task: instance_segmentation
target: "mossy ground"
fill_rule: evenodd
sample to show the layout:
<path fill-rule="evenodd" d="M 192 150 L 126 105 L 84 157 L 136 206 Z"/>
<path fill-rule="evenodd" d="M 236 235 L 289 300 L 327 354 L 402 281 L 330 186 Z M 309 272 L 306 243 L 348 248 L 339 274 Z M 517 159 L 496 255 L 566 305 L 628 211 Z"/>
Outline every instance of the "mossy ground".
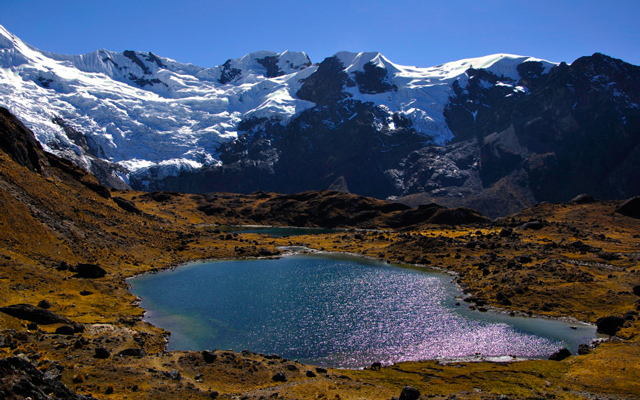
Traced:
<path fill-rule="evenodd" d="M 85 325 L 86 331 L 69 336 L 55 334 L 56 325 L 27 329 L 27 322 L 0 313 L 5 346 L 0 349 L 0 357 L 23 353 L 44 370 L 60 366 L 63 382 L 77 391 L 103 399 L 146 398 L 209 398 L 214 390 L 222 398 L 298 398 L 387 399 L 398 395 L 406 384 L 418 388 L 425 397 L 496 398 L 500 395 L 517 398 L 637 398 L 640 391 L 640 325 L 632 314 L 638 307 L 638 297 L 632 293 L 632 286 L 640 284 L 640 221 L 614 213 L 620 202 L 601 202 L 584 205 L 542 204 L 496 223 L 479 226 L 419 226 L 403 230 L 347 230 L 326 234 L 280 238 L 248 233 L 225 234 L 214 225 L 252 223 L 250 210 L 260 201 L 238 196 L 247 218 L 228 218 L 223 211 L 211 216 L 198 210 L 200 196 L 174 194 L 159 202 L 144 193 L 115 191 L 111 194 L 133 201 L 141 214 L 127 212 L 78 181 L 52 167 L 40 176 L 18 165 L 0 153 L 0 291 L 1 306 L 22 303 L 36 305 L 41 299 L 51 302 L 53 311 Z M 570 318 L 592 323 L 606 315 L 630 316 L 617 340 L 602 344 L 587 355 L 570 357 L 562 362 L 544 360 L 502 363 L 471 362 L 444 364 L 434 361 L 401 363 L 374 370 L 331 370 L 308 378 L 307 371 L 316 369 L 290 361 L 249 353 L 216 352 L 216 361 L 208 364 L 198 352 L 164 352 L 165 331 L 139 321 L 144 312 L 127 289 L 125 278 L 175 266 L 193 260 L 250 257 L 279 253 L 277 247 L 285 245 L 305 246 L 320 250 L 352 253 L 393 262 L 434 267 L 454 273 L 475 307 L 496 307 L 509 312 Z M 68 267 L 81 262 L 96 263 L 107 271 L 107 277 L 96 279 L 76 278 Z M 143 348 L 147 354 L 143 357 L 115 356 L 127 348 Z M 93 357 L 98 346 L 106 348 L 112 354 L 106 361 Z M 541 229 L 518 228 L 531 219 L 543 221 Z M 276 382 L 271 378 L 281 370 L 288 376 L 288 382 Z"/>

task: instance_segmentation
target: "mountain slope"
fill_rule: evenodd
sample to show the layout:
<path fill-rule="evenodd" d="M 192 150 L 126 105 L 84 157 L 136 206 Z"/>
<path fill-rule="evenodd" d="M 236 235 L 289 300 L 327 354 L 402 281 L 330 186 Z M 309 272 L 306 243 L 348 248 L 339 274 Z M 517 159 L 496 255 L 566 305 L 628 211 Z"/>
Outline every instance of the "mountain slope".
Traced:
<path fill-rule="evenodd" d="M 314 65 L 304 53 L 259 51 L 212 68 L 183 64 L 150 52 L 128 51 L 120 53 L 103 50 L 76 56 L 53 54 L 34 49 L 0 27 L 0 103 L 20 118 L 34 132 L 44 148 L 93 172 L 103 184 L 113 187 L 155 190 L 252 192 L 257 190 L 289 192 L 335 188 L 378 198 L 412 197 L 407 202 L 432 202 L 475 207 L 489 216 L 503 215 L 540 201 L 565 201 L 585 191 L 602 198 L 629 197 L 640 194 L 639 130 L 638 67 L 598 54 L 576 60 L 571 66 L 533 58 L 502 54 L 457 61 L 429 68 L 399 66 L 378 53 L 338 53 Z"/>

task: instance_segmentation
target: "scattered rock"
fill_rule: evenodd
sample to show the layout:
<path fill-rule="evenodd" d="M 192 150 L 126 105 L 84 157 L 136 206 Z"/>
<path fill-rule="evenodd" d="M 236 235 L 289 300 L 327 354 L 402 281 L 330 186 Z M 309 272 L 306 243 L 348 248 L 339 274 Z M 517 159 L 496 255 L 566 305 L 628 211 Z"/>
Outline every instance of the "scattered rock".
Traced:
<path fill-rule="evenodd" d="M 287 382 L 288 380 L 284 372 L 280 371 L 273 376 L 272 379 L 275 382 Z"/>
<path fill-rule="evenodd" d="M 28 304 L 18 304 L 5 307 L 0 307 L 0 311 L 16 318 L 34 322 L 41 325 L 56 324 L 60 323 L 69 324 L 73 323 L 70 319 L 41 308 L 37 308 Z"/>
<path fill-rule="evenodd" d="M 609 335 L 615 335 L 618 331 L 624 324 L 625 322 L 624 318 L 617 316 L 608 316 L 600 318 L 596 321 L 597 328 L 597 332 Z"/>
<path fill-rule="evenodd" d="M 614 212 L 633 218 L 640 219 L 640 196 L 631 199 L 627 201 Z"/>
<path fill-rule="evenodd" d="M 561 361 L 571 356 L 571 352 L 567 349 L 566 348 L 562 348 L 554 353 L 550 356 L 549 355 L 549 360 L 557 361 Z"/>
<path fill-rule="evenodd" d="M 420 396 L 420 391 L 417 389 L 411 386 L 405 386 L 402 390 L 399 400 L 417 400 Z"/>

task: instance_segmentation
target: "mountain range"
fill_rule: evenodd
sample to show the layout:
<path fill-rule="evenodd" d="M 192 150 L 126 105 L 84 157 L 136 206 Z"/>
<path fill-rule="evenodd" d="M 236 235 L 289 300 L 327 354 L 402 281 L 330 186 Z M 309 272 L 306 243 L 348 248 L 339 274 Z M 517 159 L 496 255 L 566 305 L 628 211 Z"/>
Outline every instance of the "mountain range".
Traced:
<path fill-rule="evenodd" d="M 489 216 L 505 215 L 541 201 L 562 202 L 584 192 L 605 199 L 640 195 L 640 67 L 600 54 L 580 58 L 569 65 L 529 57 L 501 54 L 462 60 L 427 68 L 398 66 L 379 53 L 339 53 L 314 64 L 304 52 L 255 52 L 212 68 L 183 64 L 151 52 L 99 50 L 85 55 L 61 55 L 35 49 L 0 26 L 0 102 L 32 130 L 44 148 L 92 172 L 105 186 L 153 191 L 211 192 L 224 191 L 247 193 L 261 190 L 287 193 L 329 189 L 394 200 L 413 205 L 432 202 L 474 208 Z"/>

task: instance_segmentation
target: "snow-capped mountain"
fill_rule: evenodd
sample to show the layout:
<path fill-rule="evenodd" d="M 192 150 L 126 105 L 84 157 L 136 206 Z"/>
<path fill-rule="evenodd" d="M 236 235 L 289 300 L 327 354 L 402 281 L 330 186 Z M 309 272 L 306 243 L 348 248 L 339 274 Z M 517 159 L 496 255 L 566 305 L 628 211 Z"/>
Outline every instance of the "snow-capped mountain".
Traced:
<path fill-rule="evenodd" d="M 73 157 L 87 168 L 90 164 L 86 151 L 67 134 L 59 122 L 82 133 L 93 155 L 118 164 L 142 180 L 152 166 L 156 172 L 155 179 L 219 163 L 219 144 L 237 139 L 239 122 L 253 118 L 276 119 L 285 122 L 315 105 L 296 96 L 306 78 L 318 70 L 304 53 L 261 51 L 210 69 L 179 63 L 150 52 L 126 51 L 122 53 L 100 50 L 84 55 L 62 55 L 36 50 L 0 26 L 0 103 L 11 110 L 31 128 L 47 150 Z M 344 64 L 344 70 L 354 81 L 359 82 L 378 71 L 384 71 L 382 79 L 392 90 L 377 89 L 367 90 L 359 83 L 346 90 L 352 99 L 374 103 L 387 111 L 388 121 L 395 113 L 410 120 L 416 129 L 437 144 L 444 144 L 453 137 L 443 117 L 443 110 L 453 92 L 451 82 L 464 77 L 467 68 L 487 68 L 517 81 L 516 66 L 530 58 L 499 55 L 450 63 L 431 68 L 413 68 L 395 65 L 379 53 L 340 53 L 334 56 Z M 553 64 L 545 62 L 545 67 L 550 68 Z"/>
<path fill-rule="evenodd" d="M 576 190 L 588 191 L 602 186 L 603 180 L 623 181 L 608 174 L 621 166 L 619 162 L 604 163 L 608 172 L 565 190 L 558 186 L 558 193 L 543 188 L 559 184 L 557 165 L 566 169 L 567 174 L 576 172 L 575 158 L 589 159 L 568 149 L 629 138 L 615 158 L 627 161 L 638 144 L 638 68 L 598 54 L 578 60 L 570 66 L 534 58 L 504 54 L 461 60 L 427 68 L 396 65 L 378 52 L 340 52 L 314 65 L 304 52 L 255 52 L 212 68 L 183 64 L 150 52 L 100 50 L 84 55 L 59 55 L 35 49 L 0 27 L 0 104 L 22 119 L 46 149 L 93 171 L 104 184 L 150 190 L 177 190 L 197 192 L 219 190 L 247 192 L 258 190 L 292 191 L 333 188 L 380 197 L 418 195 L 422 202 L 441 197 L 447 201 L 477 198 L 500 186 L 518 187 L 517 204 L 549 199 L 564 199 Z M 606 121 L 590 117 L 606 113 Z"/>

